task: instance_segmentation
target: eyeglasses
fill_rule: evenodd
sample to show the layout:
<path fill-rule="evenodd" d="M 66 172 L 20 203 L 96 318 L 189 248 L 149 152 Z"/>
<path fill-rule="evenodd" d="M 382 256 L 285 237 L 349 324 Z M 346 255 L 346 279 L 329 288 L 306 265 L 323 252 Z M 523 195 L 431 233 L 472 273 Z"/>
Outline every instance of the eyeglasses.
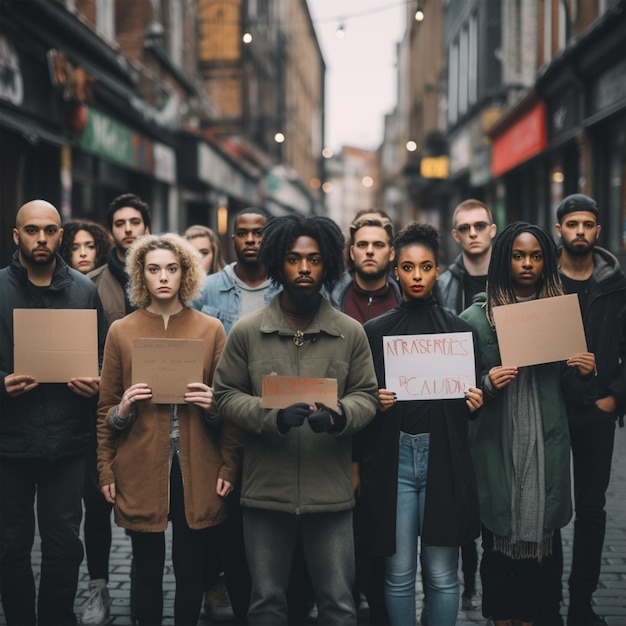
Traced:
<path fill-rule="evenodd" d="M 491 225 L 486 222 L 477 222 L 473 224 L 462 224 L 456 227 L 457 232 L 464 234 L 468 233 L 472 227 L 478 232 L 482 232 Z"/>

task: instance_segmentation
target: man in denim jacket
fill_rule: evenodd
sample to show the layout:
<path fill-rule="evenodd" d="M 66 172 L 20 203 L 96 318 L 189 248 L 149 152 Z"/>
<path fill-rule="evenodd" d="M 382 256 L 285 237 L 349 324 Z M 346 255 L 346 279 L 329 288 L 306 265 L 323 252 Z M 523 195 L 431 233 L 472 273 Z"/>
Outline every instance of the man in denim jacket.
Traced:
<path fill-rule="evenodd" d="M 262 209 L 250 207 L 237 213 L 234 218 L 232 239 L 236 260 L 218 272 L 207 276 L 200 296 L 190 303 L 192 307 L 208 315 L 218 318 L 223 324 L 228 335 L 233 325 L 240 317 L 264 307 L 281 288 L 266 277 L 265 269 L 259 258 L 259 250 L 265 226 L 270 216 Z M 239 501 L 240 481 L 235 485 L 234 494 L 227 499 L 228 519 L 222 526 L 220 543 L 223 542 L 225 554 L 223 565 L 225 582 L 228 592 L 228 602 L 224 597 L 221 583 L 213 585 L 215 572 L 204 571 L 205 605 L 212 619 L 217 620 L 222 612 L 225 619 L 232 619 L 228 604 L 229 600 L 238 623 L 244 623 L 248 609 L 251 583 L 245 556 L 242 513 Z M 207 564 L 216 562 L 213 552 L 220 547 L 210 543 L 207 547 Z"/>
<path fill-rule="evenodd" d="M 265 269 L 259 260 L 258 254 L 264 228 L 268 220 L 268 214 L 261 209 L 247 208 L 236 214 L 234 219 L 232 236 L 233 246 L 237 260 L 215 274 L 207 276 L 200 296 L 190 303 L 192 307 L 204 313 L 218 318 L 223 324 L 227 334 L 234 323 L 241 317 L 266 305 L 280 289 L 265 276 Z"/>

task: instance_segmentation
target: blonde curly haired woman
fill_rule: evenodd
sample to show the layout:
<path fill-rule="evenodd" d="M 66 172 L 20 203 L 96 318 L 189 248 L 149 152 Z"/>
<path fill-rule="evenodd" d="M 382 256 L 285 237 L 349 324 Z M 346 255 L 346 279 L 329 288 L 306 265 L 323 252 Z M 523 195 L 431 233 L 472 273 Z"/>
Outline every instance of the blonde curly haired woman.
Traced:
<path fill-rule="evenodd" d="M 239 438 L 236 429 L 220 422 L 211 386 L 214 371 L 225 342 L 225 332 L 219 321 L 187 307 L 185 303 L 199 291 L 205 276 L 197 254 L 189 243 L 177 234 L 141 236 L 130 248 L 126 260 L 129 277 L 129 299 L 138 310 L 111 325 L 106 343 L 98 409 L 98 466 L 101 489 L 106 499 L 114 505 L 116 523 L 127 530 L 131 538 L 136 571 L 134 600 L 138 624 L 152 626 L 161 624 L 163 605 L 162 579 L 165 557 L 165 530 L 170 519 L 172 523 L 172 557 L 176 583 L 174 618 L 177 625 L 197 624 L 202 600 L 202 554 L 208 531 L 226 519 L 225 498 L 232 489 L 239 462 Z M 188 384 L 183 404 L 157 404 L 152 401 L 152 389 L 145 383 L 131 383 L 133 341 L 137 338 L 203 339 L 204 343 L 203 380 Z"/>

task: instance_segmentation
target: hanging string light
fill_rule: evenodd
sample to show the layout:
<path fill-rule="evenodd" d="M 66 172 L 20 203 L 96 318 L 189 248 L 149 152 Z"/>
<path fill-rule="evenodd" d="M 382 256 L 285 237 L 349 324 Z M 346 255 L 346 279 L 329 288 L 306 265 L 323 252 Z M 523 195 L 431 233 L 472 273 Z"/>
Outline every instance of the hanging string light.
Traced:
<path fill-rule="evenodd" d="M 336 31 L 336 37 L 339 39 L 343 39 L 345 35 L 345 27 L 343 21 L 340 21 L 338 27 Z"/>
<path fill-rule="evenodd" d="M 419 6 L 418 5 L 414 18 L 416 22 L 420 22 L 424 20 L 425 15 L 423 9 Z"/>

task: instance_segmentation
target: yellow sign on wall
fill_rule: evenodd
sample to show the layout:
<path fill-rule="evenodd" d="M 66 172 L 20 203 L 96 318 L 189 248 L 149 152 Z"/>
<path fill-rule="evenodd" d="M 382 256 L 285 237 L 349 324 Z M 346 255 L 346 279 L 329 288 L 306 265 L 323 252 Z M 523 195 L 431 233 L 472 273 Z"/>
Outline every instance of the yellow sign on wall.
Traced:
<path fill-rule="evenodd" d="M 444 179 L 448 178 L 449 170 L 449 157 L 445 156 L 441 156 L 437 157 L 422 157 L 420 165 L 420 173 L 423 178 L 433 178 Z"/>

